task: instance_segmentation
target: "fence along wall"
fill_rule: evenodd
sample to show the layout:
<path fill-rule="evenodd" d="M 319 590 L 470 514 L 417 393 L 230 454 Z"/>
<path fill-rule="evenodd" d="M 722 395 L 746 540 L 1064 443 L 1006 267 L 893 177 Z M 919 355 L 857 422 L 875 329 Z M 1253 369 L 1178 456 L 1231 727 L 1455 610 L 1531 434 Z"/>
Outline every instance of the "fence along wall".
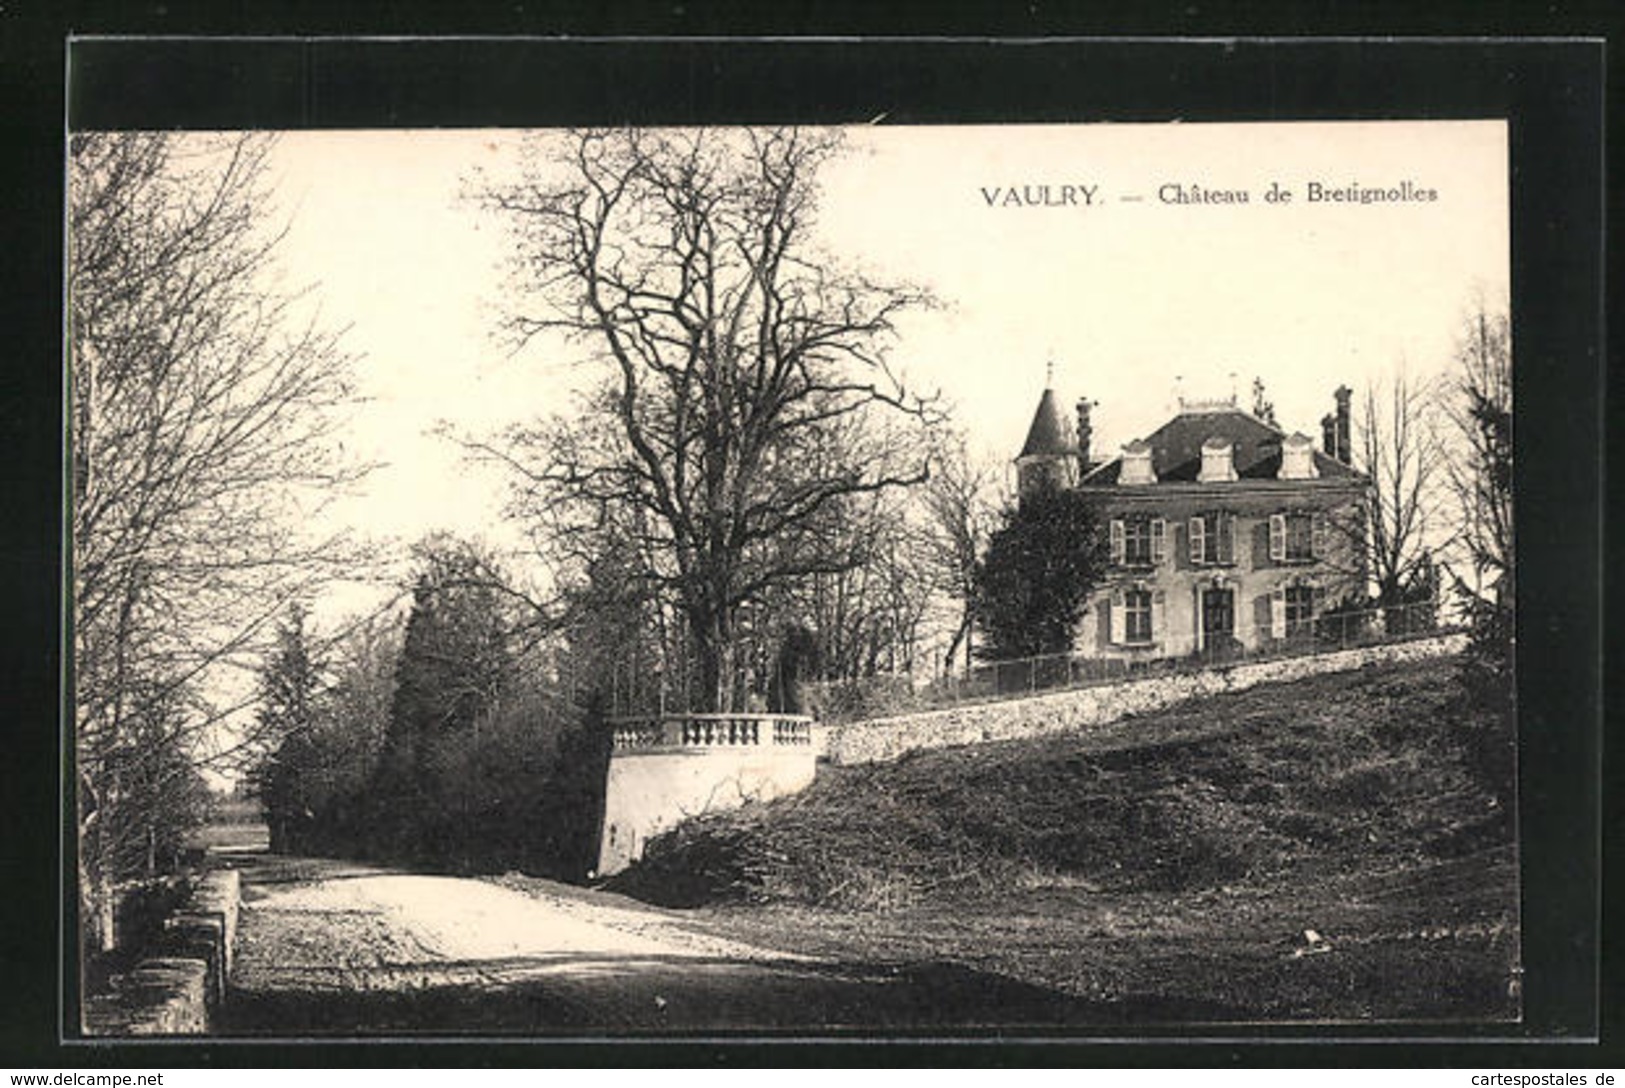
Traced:
<path fill-rule="evenodd" d="M 617 720 L 607 778 L 597 874 L 604 877 L 619 872 L 641 857 L 648 840 L 687 818 L 738 807 L 749 801 L 764 801 L 803 790 L 813 781 L 816 760 L 811 718 L 794 715 L 683 715 Z"/>
<path fill-rule="evenodd" d="M 1437 602 L 1425 601 L 1404 605 L 1325 613 L 1282 638 L 1238 639 L 1196 648 L 1194 642 L 1171 640 L 1155 644 L 1146 655 L 1086 655 L 1073 652 L 988 661 L 920 683 L 908 674 L 805 683 L 802 689 L 822 720 L 831 724 L 896 718 L 959 704 L 1028 697 L 1047 691 L 1147 679 L 1152 676 L 1234 667 L 1246 663 L 1335 652 L 1444 634 L 1462 627 L 1440 627 Z"/>
<path fill-rule="evenodd" d="M 1283 658 L 1075 689 L 999 702 L 984 702 L 828 727 L 822 753 L 831 763 L 848 764 L 889 761 L 912 751 L 1044 735 L 1105 724 L 1129 714 L 1157 710 L 1197 696 L 1247 689 L 1257 684 L 1358 668 L 1376 662 L 1402 661 L 1462 652 L 1466 645 L 1465 633 L 1450 634 L 1318 654 Z"/>

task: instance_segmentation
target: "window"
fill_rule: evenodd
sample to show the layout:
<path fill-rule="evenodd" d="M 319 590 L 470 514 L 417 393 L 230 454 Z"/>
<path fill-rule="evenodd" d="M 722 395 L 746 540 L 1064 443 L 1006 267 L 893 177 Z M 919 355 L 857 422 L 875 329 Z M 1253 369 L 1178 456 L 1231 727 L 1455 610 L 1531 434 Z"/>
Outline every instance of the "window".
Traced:
<path fill-rule="evenodd" d="M 1150 536 L 1148 523 L 1140 519 L 1125 520 L 1125 545 L 1124 562 L 1128 564 L 1142 564 L 1150 562 Z"/>
<path fill-rule="evenodd" d="M 1299 583 L 1276 588 L 1271 595 L 1271 636 L 1277 639 L 1297 638 L 1307 636 L 1313 633 L 1316 598 L 1316 591 L 1312 585 Z"/>
<path fill-rule="evenodd" d="M 1110 525 L 1110 545 L 1113 564 L 1121 566 L 1151 566 L 1164 561 L 1166 524 L 1163 518 L 1139 516 L 1113 519 Z"/>
<path fill-rule="evenodd" d="M 1304 512 L 1289 512 L 1270 516 L 1270 556 L 1274 563 L 1297 563 L 1310 562 L 1323 553 L 1324 518 L 1320 515 Z"/>
<path fill-rule="evenodd" d="M 1229 565 L 1235 563 L 1234 530 L 1234 516 L 1228 513 L 1210 513 L 1191 517 L 1188 525 L 1190 561 L 1198 565 Z"/>
<path fill-rule="evenodd" d="M 1311 586 L 1289 586 L 1285 593 L 1285 633 L 1288 638 L 1310 634 L 1312 630 L 1314 607 L 1314 593 Z"/>
<path fill-rule="evenodd" d="M 1110 596 L 1110 642 L 1115 645 L 1150 646 L 1162 625 L 1165 596 L 1164 591 L 1151 589 L 1146 583 L 1138 583 L 1114 589 Z"/>
<path fill-rule="evenodd" d="M 1150 591 L 1142 589 L 1131 589 L 1124 594 L 1124 641 L 1130 643 L 1149 643 L 1152 638 L 1152 596 Z"/>

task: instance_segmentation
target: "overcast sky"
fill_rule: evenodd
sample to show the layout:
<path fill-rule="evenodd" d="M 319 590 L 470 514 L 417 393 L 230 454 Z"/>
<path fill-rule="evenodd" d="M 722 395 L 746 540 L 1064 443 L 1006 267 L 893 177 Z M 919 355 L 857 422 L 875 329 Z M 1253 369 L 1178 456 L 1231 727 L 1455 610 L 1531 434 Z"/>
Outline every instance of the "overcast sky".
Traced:
<path fill-rule="evenodd" d="M 1023 126 L 851 129 L 846 154 L 824 170 L 819 239 L 832 254 L 871 273 L 928 287 L 944 305 L 906 319 L 892 357 L 916 387 L 943 391 L 977 444 L 1006 462 L 1018 449 L 1052 360 L 1062 402 L 1093 398 L 1097 456 L 1154 429 L 1172 413 L 1176 378 L 1187 396 L 1249 395 L 1254 375 L 1264 380 L 1282 426 L 1315 436 L 1338 383 L 1358 389 L 1403 363 L 1416 375 L 1447 367 L 1461 319 L 1477 293 L 1500 305 L 1509 293 L 1506 132 L 1502 122 Z M 493 332 L 504 305 L 503 228 L 459 197 L 476 167 L 501 175 L 515 165 L 514 133 L 467 130 L 287 133 L 276 152 L 279 209 L 292 225 L 282 252 L 290 283 L 314 282 L 327 320 L 346 326 L 368 403 L 356 412 L 351 448 L 388 464 L 332 515 L 376 535 L 410 540 L 438 527 L 503 542 L 512 536 L 496 524 L 501 479 L 469 468 L 455 447 L 432 433 L 439 421 L 476 434 L 567 407 L 581 349 L 542 341 L 511 357 Z M 1307 200 L 1311 181 L 1330 191 L 1360 188 L 1434 193 L 1435 199 L 1358 204 Z M 1173 188 L 1248 192 L 1249 203 L 1167 203 Z M 1011 200 L 1011 187 L 1040 199 L 1047 184 L 1049 207 Z M 1263 200 L 1273 182 L 1293 195 L 1289 204 Z"/>

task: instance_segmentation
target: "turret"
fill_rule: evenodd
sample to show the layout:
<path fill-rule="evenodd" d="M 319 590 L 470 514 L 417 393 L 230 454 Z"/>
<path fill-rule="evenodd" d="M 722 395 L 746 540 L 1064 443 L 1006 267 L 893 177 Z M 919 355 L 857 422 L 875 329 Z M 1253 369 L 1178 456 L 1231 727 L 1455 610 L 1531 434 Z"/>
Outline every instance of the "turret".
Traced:
<path fill-rule="evenodd" d="M 1032 494 L 1045 489 L 1063 490 L 1075 486 L 1078 479 L 1078 451 L 1067 432 L 1052 389 L 1046 388 L 1042 395 L 1021 451 L 1016 460 L 1018 476 L 1018 495 L 1023 500 Z"/>

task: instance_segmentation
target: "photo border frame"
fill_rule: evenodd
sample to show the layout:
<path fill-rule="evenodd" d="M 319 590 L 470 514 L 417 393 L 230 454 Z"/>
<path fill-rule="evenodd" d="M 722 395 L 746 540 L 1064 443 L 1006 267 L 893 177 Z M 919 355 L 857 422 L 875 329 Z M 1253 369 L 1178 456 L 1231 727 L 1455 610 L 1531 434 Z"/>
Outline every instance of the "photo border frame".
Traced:
<path fill-rule="evenodd" d="M 1150 122 L 1508 118 L 1511 171 L 1512 307 L 1518 432 L 1540 440 L 1519 446 L 1516 487 L 1519 533 L 1519 698 L 1525 1023 L 1413 1032 L 1279 1025 L 1253 1032 L 1163 1030 L 1110 1041 L 1105 1059 L 1126 1062 L 1144 1046 L 1174 1047 L 1172 1065 L 1219 1046 L 1310 1063 L 1328 1042 L 1341 1065 L 1377 1043 L 1479 1048 L 1597 1037 L 1601 1030 L 1602 751 L 1603 325 L 1603 44 L 1596 39 L 868 38 L 176 38 L 83 36 L 64 42 L 66 128 L 546 127 L 575 124 Z M 752 1039 L 659 1039 L 651 1047 L 608 1036 L 596 1040 L 480 1041 L 482 1060 L 558 1063 L 572 1052 L 609 1064 L 696 1060 L 701 1054 L 738 1051 L 756 1061 L 876 1060 L 873 1041 L 896 1043 L 928 1060 L 949 1044 L 956 1060 L 1048 1061 L 1107 1040 L 1072 1035 L 1015 1042 L 984 1036 L 929 1040 L 898 1036 L 824 1040 L 811 1050 Z M 34 363 L 23 372 L 33 423 L 24 435 L 31 483 L 51 530 L 61 529 L 61 371 Z M 190 1065 L 190 1044 L 73 1043 L 73 1051 Z M 322 1039 L 297 1053 L 333 1064 L 409 1055 L 411 1044 L 352 1047 Z M 58 838 L 39 836 L 58 856 L 27 858 L 59 894 L 71 876 L 71 820 Z M 271 1044 L 207 1042 L 213 1060 L 235 1065 L 287 1059 Z M 23 754 L 24 766 L 57 766 L 48 783 L 62 782 L 72 740 L 56 733 Z M 61 162 L 43 154 L 34 177 L 54 172 L 56 188 L 32 186 L 26 206 L 60 215 Z M 53 325 L 30 358 L 60 359 L 60 251 Z M 33 819 L 57 820 L 59 799 L 32 787 L 20 797 Z M 40 534 L 27 555 L 62 570 L 61 534 Z M 52 719 L 61 712 L 61 641 L 46 673 Z M 35 599 L 26 611 L 61 629 L 60 601 Z M 460 1064 L 465 1041 L 436 1038 L 428 1054 Z M 37 998 L 69 985 L 73 972 L 58 959 Z"/>

